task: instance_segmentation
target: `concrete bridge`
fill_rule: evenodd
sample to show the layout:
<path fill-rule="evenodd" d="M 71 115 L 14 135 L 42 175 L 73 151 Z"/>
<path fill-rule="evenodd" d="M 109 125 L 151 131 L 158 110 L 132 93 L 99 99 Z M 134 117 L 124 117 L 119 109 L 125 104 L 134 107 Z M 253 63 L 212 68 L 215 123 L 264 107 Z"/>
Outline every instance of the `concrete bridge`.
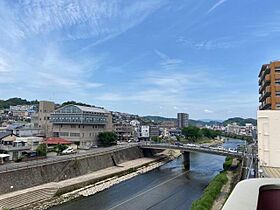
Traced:
<path fill-rule="evenodd" d="M 140 148 L 145 149 L 172 149 L 179 150 L 182 152 L 184 159 L 184 165 L 185 169 L 189 170 L 190 168 L 190 152 L 196 152 L 212 154 L 216 155 L 227 156 L 233 157 L 242 158 L 246 155 L 245 154 L 241 152 L 236 152 L 230 151 L 226 149 L 221 149 L 212 147 L 198 146 L 200 145 L 189 146 L 185 144 L 184 145 L 164 144 L 153 144 L 148 143 L 144 144 L 139 144 Z"/>

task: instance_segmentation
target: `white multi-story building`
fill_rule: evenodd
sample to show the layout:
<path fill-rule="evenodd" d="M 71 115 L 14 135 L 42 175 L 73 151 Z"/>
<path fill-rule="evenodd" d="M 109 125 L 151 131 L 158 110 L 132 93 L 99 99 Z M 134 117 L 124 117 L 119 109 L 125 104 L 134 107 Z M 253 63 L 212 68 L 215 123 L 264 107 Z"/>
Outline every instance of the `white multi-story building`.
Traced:
<path fill-rule="evenodd" d="M 277 167 L 280 167 L 280 110 L 260 110 L 259 109 L 257 118 L 258 120 L 258 153 L 259 161 L 260 166 Z"/>
<path fill-rule="evenodd" d="M 145 125 L 142 125 L 140 131 L 140 138 L 142 138 L 146 139 L 150 137 L 149 134 L 149 126 Z"/>

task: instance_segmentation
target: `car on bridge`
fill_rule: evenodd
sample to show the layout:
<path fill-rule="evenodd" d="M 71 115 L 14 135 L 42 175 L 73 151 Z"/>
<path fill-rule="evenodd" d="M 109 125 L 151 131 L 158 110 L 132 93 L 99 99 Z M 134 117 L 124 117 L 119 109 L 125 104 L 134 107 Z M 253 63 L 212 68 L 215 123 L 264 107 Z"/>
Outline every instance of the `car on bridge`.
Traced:
<path fill-rule="evenodd" d="M 174 145 L 183 147 L 184 145 L 183 144 L 179 142 L 175 142 Z"/>

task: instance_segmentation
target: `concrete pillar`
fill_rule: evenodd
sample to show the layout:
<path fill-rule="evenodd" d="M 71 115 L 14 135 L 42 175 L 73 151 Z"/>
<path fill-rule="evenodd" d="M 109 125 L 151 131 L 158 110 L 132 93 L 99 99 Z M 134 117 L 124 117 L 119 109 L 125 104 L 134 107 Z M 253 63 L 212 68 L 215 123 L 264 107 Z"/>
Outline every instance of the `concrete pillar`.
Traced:
<path fill-rule="evenodd" d="M 188 152 L 184 151 L 183 154 L 183 162 L 185 170 L 190 170 L 190 152 Z"/>

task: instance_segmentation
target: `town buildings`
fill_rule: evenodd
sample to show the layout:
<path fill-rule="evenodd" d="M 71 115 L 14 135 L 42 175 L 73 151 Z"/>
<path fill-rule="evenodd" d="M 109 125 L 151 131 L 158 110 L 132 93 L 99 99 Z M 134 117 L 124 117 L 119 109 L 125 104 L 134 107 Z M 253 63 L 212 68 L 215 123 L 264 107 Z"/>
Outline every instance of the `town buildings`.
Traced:
<path fill-rule="evenodd" d="M 189 126 L 188 125 L 189 115 L 186 113 L 177 113 L 177 120 L 178 126 L 177 124 L 178 128 L 182 129 L 181 128 Z"/>
<path fill-rule="evenodd" d="M 268 64 L 266 64 L 262 65 L 259 75 L 259 95 L 260 93 L 259 101 L 260 103 L 259 110 L 275 110 L 280 109 L 280 61 L 275 61 Z"/>
<path fill-rule="evenodd" d="M 53 125 L 53 136 L 63 138 L 73 142 L 80 146 L 80 148 L 87 148 L 94 145 L 97 145 L 98 135 L 101 132 L 108 131 L 112 131 L 112 116 L 110 112 L 103 108 L 97 107 L 93 107 L 73 105 L 67 105 L 57 109 L 50 116 L 50 121 Z"/>
<path fill-rule="evenodd" d="M 149 137 L 159 137 L 160 135 L 160 129 L 158 125 L 150 125 L 149 128 Z"/>
<path fill-rule="evenodd" d="M 134 135 L 133 137 L 134 132 L 132 131 L 134 131 L 133 127 L 130 123 L 122 122 L 117 122 L 119 123 L 114 123 L 113 128 L 114 128 L 114 132 L 117 134 L 119 142 L 120 141 L 128 141 L 134 139 Z"/>

